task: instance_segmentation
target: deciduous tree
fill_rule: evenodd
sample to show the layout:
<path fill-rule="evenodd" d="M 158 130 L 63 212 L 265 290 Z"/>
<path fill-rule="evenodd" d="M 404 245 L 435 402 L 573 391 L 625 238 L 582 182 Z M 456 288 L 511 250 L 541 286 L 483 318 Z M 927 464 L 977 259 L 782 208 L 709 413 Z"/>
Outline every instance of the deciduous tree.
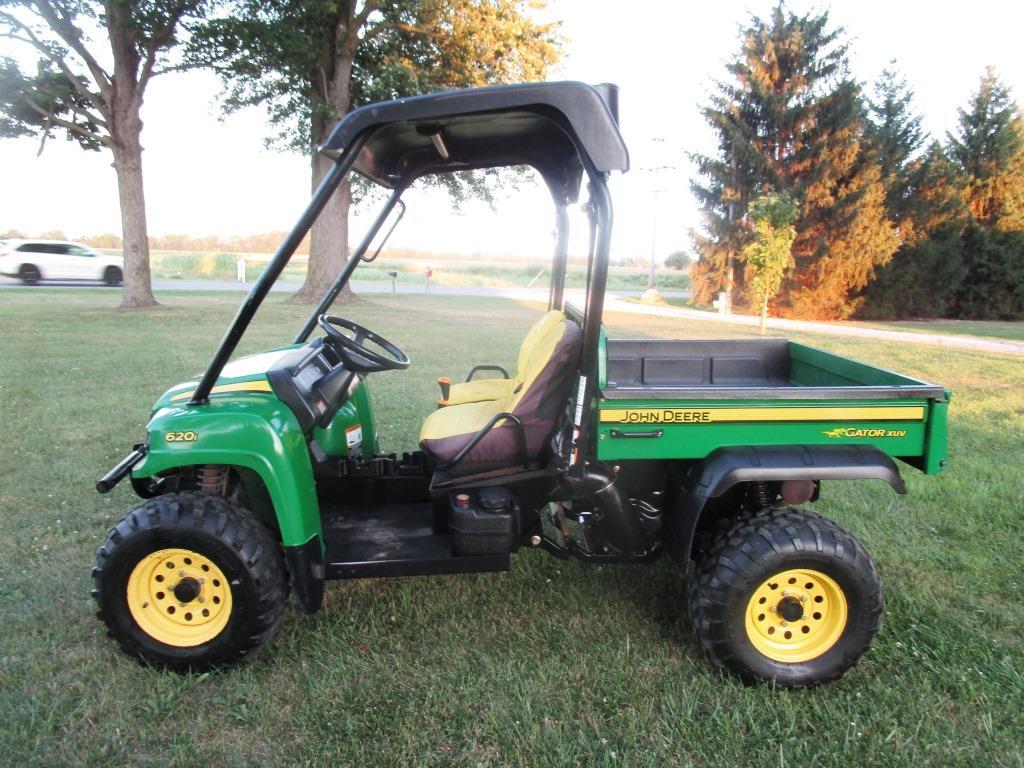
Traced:
<path fill-rule="evenodd" d="M 794 265 L 792 249 L 796 234 L 793 224 L 798 212 L 797 204 L 787 195 L 767 195 L 758 198 L 751 203 L 749 213 L 753 228 L 753 239 L 745 246 L 743 254 L 750 277 L 751 289 L 760 312 L 760 334 L 765 334 L 770 301 L 775 297 L 781 287 L 784 276 Z"/>
<path fill-rule="evenodd" d="M 227 111 L 255 103 L 266 106 L 276 131 L 276 144 L 310 154 L 314 189 L 334 162 L 316 151 L 338 119 L 354 108 L 370 102 L 449 88 L 542 79 L 558 55 L 556 26 L 532 21 L 530 12 L 544 5 L 536 0 L 282 0 L 236 0 L 227 16 L 208 23 L 194 38 L 192 59 L 215 66 L 225 81 Z M 296 297 L 300 300 L 317 301 L 340 270 L 348 251 L 348 218 L 353 189 L 345 181 L 313 226 L 307 279 Z M 474 181 L 446 180 L 456 197 L 474 192 Z"/>
<path fill-rule="evenodd" d="M 145 91 L 152 78 L 179 65 L 171 59 L 184 20 L 201 14 L 206 5 L 198 0 L 108 0 L 99 3 L 86 0 L 0 0 L 0 38 L 14 41 L 39 57 L 35 71 L 25 72 L 11 59 L 0 60 L 0 136 L 39 136 L 42 142 L 59 132 L 88 150 L 108 149 L 112 154 L 118 185 L 124 244 L 124 290 L 122 306 L 136 307 L 156 304 L 151 288 L 148 241 L 142 168 L 141 112 Z"/>

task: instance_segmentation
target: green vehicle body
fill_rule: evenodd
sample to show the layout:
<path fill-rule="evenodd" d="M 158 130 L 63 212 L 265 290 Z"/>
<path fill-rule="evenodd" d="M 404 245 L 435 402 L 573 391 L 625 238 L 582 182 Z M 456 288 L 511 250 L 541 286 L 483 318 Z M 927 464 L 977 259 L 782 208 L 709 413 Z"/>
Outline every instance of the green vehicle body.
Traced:
<path fill-rule="evenodd" d="M 944 389 L 944 398 L 826 399 L 803 400 L 772 397 L 753 399 L 703 399 L 697 400 L 605 399 L 600 402 L 597 455 L 600 460 L 649 459 L 703 459 L 717 449 L 732 446 L 826 445 L 870 445 L 932 476 L 947 466 L 947 417 L 951 392 Z M 795 342 L 788 342 L 790 366 L 789 384 L 795 388 L 845 386 L 894 387 L 925 384 L 896 373 L 874 367 Z M 599 388 L 603 391 L 607 385 L 607 341 L 602 337 L 602 353 L 599 357 Z M 655 424 L 664 434 L 649 440 L 627 439 L 612 434 L 648 433 Z M 620 411 L 628 411 L 637 421 L 624 420 Z"/>
<path fill-rule="evenodd" d="M 147 429 L 149 451 L 132 470 L 133 480 L 148 480 L 169 472 L 202 465 L 223 465 L 239 470 L 254 512 L 279 531 L 284 546 L 301 546 L 322 534 L 320 512 L 307 441 L 292 411 L 274 395 L 264 372 L 258 371 L 232 376 L 229 370 L 219 379 L 208 404 L 190 408 L 186 402 L 196 382 L 187 382 L 169 389 L 155 404 Z M 369 391 L 365 380 L 325 428 L 315 427 L 312 438 L 330 455 L 348 455 L 347 431 L 357 426 L 376 448 L 377 436 Z M 302 345 L 290 345 L 237 361 L 247 368 L 266 368 L 280 353 Z"/>
<path fill-rule="evenodd" d="M 945 399 L 706 399 L 599 399 L 593 412 L 597 459 L 604 461 L 700 461 L 722 448 L 741 446 L 869 445 L 930 475 L 946 467 L 948 390 Z M 157 401 L 147 428 L 149 452 L 131 471 L 138 487 L 164 473 L 202 465 L 224 465 L 238 469 L 255 512 L 279 532 L 283 546 L 300 546 L 323 536 L 309 445 L 290 409 L 275 396 L 263 371 L 282 352 L 300 345 L 291 345 L 240 360 L 234 365 L 248 372 L 232 376 L 230 368 L 219 378 L 207 405 L 187 406 L 187 400 L 196 382 L 186 382 L 170 389 Z M 825 386 L 854 383 L 866 386 L 904 386 L 921 382 L 790 341 L 793 386 Z M 316 427 L 311 438 L 331 456 L 348 456 L 351 430 L 359 430 L 361 442 L 376 450 L 378 441 L 370 392 L 364 380 L 326 428 Z M 602 333 L 599 361 L 599 390 L 607 388 L 607 341 Z"/>
<path fill-rule="evenodd" d="M 837 678 L 864 654 L 878 628 L 883 607 L 880 577 L 868 554 L 850 533 L 800 504 L 819 500 L 822 482 L 879 479 L 905 494 L 897 460 L 932 476 L 945 468 L 949 390 L 807 346 L 777 339 L 715 340 L 607 339 L 602 325 L 613 219 L 608 177 L 630 167 L 619 126 L 616 86 L 564 82 L 468 89 L 364 106 L 345 115 L 320 150 L 335 163 L 243 302 L 202 376 L 165 391 L 151 411 L 145 439 L 96 483 L 104 494 L 128 476 L 144 500 L 113 527 L 97 552 L 93 591 L 101 617 L 125 650 L 142 660 L 186 671 L 236 663 L 267 641 L 281 619 L 287 588 L 303 614 L 320 610 L 328 580 L 503 571 L 522 545 L 589 562 L 645 562 L 667 554 L 688 574 L 690 623 L 712 659 L 748 679 L 799 687 Z M 515 378 L 485 359 L 469 371 L 498 370 L 506 380 L 460 387 L 478 393 L 460 401 L 449 377 L 441 376 L 439 408 L 424 421 L 418 446 L 381 448 L 367 375 L 408 368 L 410 359 L 399 347 L 353 321 L 329 313 L 359 264 L 375 260 L 384 243 L 371 250 L 392 214 L 401 220 L 404 192 L 420 177 L 480 168 L 532 165 L 551 193 L 555 209 L 555 244 L 546 314 L 523 339 Z M 244 332 L 314 222 L 351 171 L 391 191 L 379 214 L 290 345 L 231 361 Z M 582 310 L 565 299 L 570 210 L 585 187 L 589 244 L 586 295 Z"/>

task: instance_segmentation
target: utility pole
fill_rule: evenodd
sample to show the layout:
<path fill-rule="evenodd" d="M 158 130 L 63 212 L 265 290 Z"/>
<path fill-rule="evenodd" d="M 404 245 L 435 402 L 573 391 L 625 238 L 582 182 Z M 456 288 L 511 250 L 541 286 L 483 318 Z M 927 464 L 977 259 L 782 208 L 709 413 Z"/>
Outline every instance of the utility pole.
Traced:
<path fill-rule="evenodd" d="M 669 191 L 666 187 L 650 190 L 653 196 L 651 244 L 650 259 L 647 287 L 649 290 L 654 288 L 656 268 L 658 213 L 659 195 Z M 674 165 L 660 165 L 651 167 L 644 167 L 636 170 L 643 172 L 656 174 L 662 171 L 674 171 L 679 169 Z M 662 137 L 655 137 L 651 139 L 652 143 L 664 145 L 666 140 Z"/>
<path fill-rule="evenodd" d="M 659 195 L 667 191 L 666 189 L 653 189 L 652 226 L 650 261 L 647 288 L 652 290 L 655 286 L 656 261 L 658 222 L 658 199 Z"/>

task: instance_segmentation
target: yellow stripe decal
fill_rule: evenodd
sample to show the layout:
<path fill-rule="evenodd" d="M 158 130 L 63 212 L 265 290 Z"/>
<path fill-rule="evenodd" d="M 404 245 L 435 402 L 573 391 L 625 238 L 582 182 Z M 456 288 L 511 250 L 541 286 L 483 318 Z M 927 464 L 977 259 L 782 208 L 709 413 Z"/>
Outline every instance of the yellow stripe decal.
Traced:
<path fill-rule="evenodd" d="M 600 421 L 604 424 L 687 424 L 741 422 L 799 422 L 822 421 L 922 421 L 925 417 L 925 408 L 921 406 L 866 406 L 862 407 L 781 407 L 747 408 L 714 407 L 704 408 L 612 408 L 600 410 Z"/>
<path fill-rule="evenodd" d="M 255 392 L 268 393 L 273 391 L 268 380 L 260 380 L 241 382 L 219 385 L 213 387 L 210 394 L 213 395 L 226 393 L 247 392 Z M 194 393 L 194 389 L 175 394 L 169 399 L 173 402 L 190 399 Z"/>

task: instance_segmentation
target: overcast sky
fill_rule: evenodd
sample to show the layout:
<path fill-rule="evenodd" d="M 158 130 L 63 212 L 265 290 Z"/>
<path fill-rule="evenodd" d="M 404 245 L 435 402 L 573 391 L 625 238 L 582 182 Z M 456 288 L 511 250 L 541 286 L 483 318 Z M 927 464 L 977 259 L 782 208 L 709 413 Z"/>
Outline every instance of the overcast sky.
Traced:
<path fill-rule="evenodd" d="M 621 126 L 632 155 L 632 172 L 612 183 L 616 206 L 616 256 L 648 255 L 654 244 L 660 257 L 688 245 L 687 230 L 699 224 L 699 214 L 688 190 L 690 170 L 683 153 L 713 151 L 713 137 L 697 112 L 738 45 L 738 29 L 752 14 L 768 15 L 773 0 L 719 0 L 713 3 L 552 0 L 545 15 L 561 21 L 567 44 L 564 57 L 550 78 L 619 83 Z M 266 122 L 257 108 L 221 120 L 217 106 L 218 82 L 206 72 L 159 77 L 151 84 L 144 109 L 144 167 L 150 234 L 231 235 L 289 229 L 309 195 L 309 158 L 264 149 Z M 1024 3 L 977 0 L 970 3 L 863 0 L 839 0 L 830 6 L 794 0 L 788 6 L 797 12 L 828 7 L 834 23 L 845 28 L 851 43 L 851 65 L 856 78 L 870 84 L 893 57 L 915 91 L 926 129 L 936 138 L 955 128 L 957 112 L 975 89 L 986 65 L 993 65 L 1018 99 L 1024 99 L 1024 61 L 1020 41 Z M 61 228 L 69 237 L 120 231 L 115 180 L 108 153 L 87 153 L 61 140 L 50 141 L 39 158 L 35 140 L 0 140 L 0 231 L 12 228 L 33 232 Z M 495 213 L 482 204 L 470 204 L 453 216 L 443 192 L 410 192 L 409 213 L 393 240 L 396 245 L 437 251 L 456 250 L 499 256 L 526 255 L 545 258 L 551 249 L 551 200 L 537 182 L 499 201 Z"/>

